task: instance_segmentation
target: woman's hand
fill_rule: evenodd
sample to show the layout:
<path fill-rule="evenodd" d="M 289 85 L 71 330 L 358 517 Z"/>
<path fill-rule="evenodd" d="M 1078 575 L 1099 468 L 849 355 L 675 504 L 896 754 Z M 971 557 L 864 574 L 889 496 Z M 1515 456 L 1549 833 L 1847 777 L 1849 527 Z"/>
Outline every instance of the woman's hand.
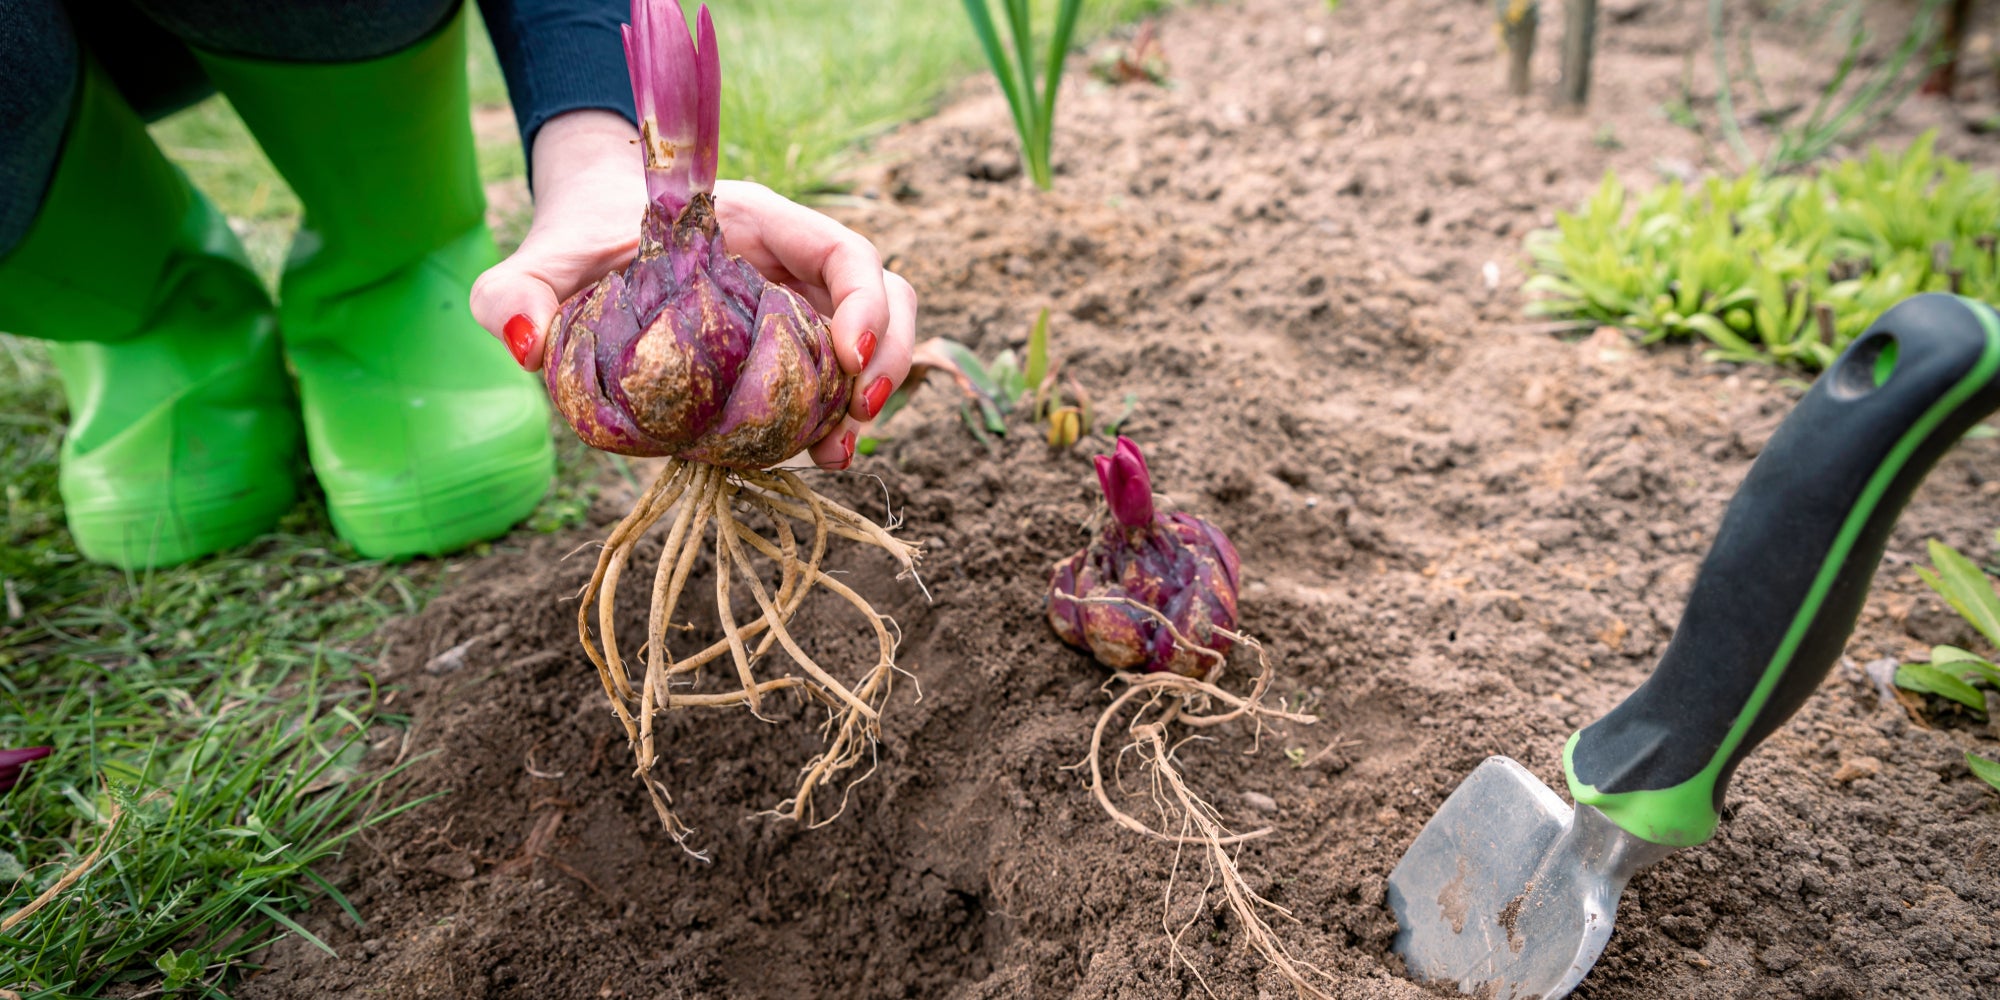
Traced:
<path fill-rule="evenodd" d="M 552 117 L 539 131 L 534 144 L 535 212 L 530 231 L 516 252 L 478 278 L 469 300 L 474 318 L 506 344 L 524 370 L 539 370 L 543 366 L 547 330 L 562 301 L 632 260 L 647 199 L 635 128 L 611 111 L 583 110 Z M 827 217 L 752 183 L 719 181 L 716 188 L 717 212 L 728 250 L 746 259 L 769 279 L 790 286 L 830 319 L 838 363 L 857 380 L 848 416 L 809 452 L 825 468 L 845 468 L 852 459 L 860 425 L 874 417 L 908 372 L 915 335 L 916 293 L 903 278 L 883 269 L 878 252 L 865 238 Z"/>

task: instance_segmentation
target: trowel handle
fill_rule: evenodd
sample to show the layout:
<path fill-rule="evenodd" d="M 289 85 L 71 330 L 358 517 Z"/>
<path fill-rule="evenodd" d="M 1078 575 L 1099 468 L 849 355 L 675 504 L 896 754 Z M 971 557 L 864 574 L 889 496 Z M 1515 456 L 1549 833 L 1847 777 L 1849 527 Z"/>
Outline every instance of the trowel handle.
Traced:
<path fill-rule="evenodd" d="M 1570 738 L 1564 760 L 1574 800 L 1596 806 L 1627 832 L 1656 843 L 1683 846 L 1703 842 L 1714 833 L 1726 784 L 1741 759 L 1797 711 L 1844 649 L 1891 530 L 1909 497 L 1942 454 L 1968 429 L 2000 405 L 2000 319 L 1984 304 L 1950 295 L 1925 293 L 1884 312 L 1819 378 L 1771 437 L 1731 501 L 1667 650 L 1650 678 L 1614 710 Z"/>

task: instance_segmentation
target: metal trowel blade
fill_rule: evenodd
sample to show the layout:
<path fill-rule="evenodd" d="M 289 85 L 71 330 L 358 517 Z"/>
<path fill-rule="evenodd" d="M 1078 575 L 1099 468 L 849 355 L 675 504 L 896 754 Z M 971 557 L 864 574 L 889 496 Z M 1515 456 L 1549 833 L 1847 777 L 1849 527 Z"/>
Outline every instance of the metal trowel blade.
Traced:
<path fill-rule="evenodd" d="M 1631 836 L 1589 806 L 1575 810 L 1513 759 L 1496 755 L 1483 762 L 1446 801 L 1421 832 L 1389 878 L 1388 898 L 1400 926 L 1394 945 L 1415 980 L 1455 982 L 1463 993 L 1499 1000 L 1555 999 L 1569 994 L 1597 960 L 1611 934 L 1618 897 L 1633 873 L 1671 850 Z"/>

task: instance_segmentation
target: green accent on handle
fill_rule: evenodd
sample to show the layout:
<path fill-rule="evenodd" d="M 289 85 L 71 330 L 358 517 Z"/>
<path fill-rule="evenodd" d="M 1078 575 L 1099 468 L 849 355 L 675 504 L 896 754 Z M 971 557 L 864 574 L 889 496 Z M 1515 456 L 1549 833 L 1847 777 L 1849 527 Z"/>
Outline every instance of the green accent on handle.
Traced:
<path fill-rule="evenodd" d="M 2000 318 L 1984 303 L 1961 298 L 1980 321 L 1986 332 L 1986 345 L 1974 369 L 1926 411 L 1902 437 L 1873 474 L 1848 515 L 1809 592 L 1759 682 L 1710 762 L 1701 772 L 1681 784 L 1667 788 L 1606 794 L 1576 778 L 1573 753 L 1582 731 L 1569 737 L 1562 756 L 1573 801 L 1597 808 L 1623 830 L 1650 842 L 1679 847 L 1701 844 L 1712 837 L 1721 820 L 1714 806 L 1716 782 L 1780 681 L 1852 549 L 1882 497 L 1912 456 L 1939 424 L 1987 384 L 2000 366 Z M 1875 363 L 1876 382 L 1880 386 L 1894 368 L 1893 346 L 1882 351 Z"/>
<path fill-rule="evenodd" d="M 1894 372 L 1898 355 L 1898 343 L 1892 337 L 1875 357 L 1872 373 L 1874 386 L 1879 387 L 1885 384 Z"/>

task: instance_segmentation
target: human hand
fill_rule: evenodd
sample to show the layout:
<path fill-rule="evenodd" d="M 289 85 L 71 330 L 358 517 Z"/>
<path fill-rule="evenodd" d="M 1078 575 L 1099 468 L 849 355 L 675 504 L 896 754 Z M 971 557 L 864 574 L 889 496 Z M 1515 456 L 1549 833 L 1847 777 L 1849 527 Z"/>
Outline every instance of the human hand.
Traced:
<path fill-rule="evenodd" d="M 514 254 L 482 275 L 471 290 L 471 308 L 476 321 L 504 342 L 525 370 L 539 370 L 544 362 L 547 329 L 563 300 L 630 262 L 637 249 L 638 224 L 648 201 L 634 126 L 612 112 L 589 110 L 558 115 L 543 126 L 534 141 L 535 215 L 528 234 Z M 857 378 L 848 416 L 809 450 L 815 462 L 826 468 L 844 468 L 851 462 L 861 424 L 872 419 L 907 375 L 915 336 L 916 295 L 907 281 L 883 268 L 874 245 L 847 227 L 756 184 L 721 180 L 716 187 L 716 210 L 728 251 L 746 259 L 769 279 L 794 289 L 830 320 L 836 355 L 843 370 Z"/>

